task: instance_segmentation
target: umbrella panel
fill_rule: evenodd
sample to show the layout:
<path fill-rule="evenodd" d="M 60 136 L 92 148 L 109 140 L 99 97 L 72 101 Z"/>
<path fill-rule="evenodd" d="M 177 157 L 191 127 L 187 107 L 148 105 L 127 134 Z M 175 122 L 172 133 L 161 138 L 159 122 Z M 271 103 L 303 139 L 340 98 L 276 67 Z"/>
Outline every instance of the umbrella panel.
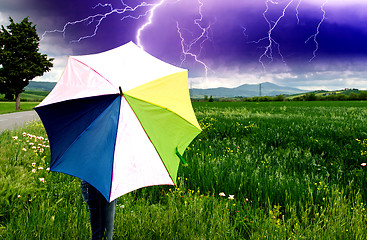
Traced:
<path fill-rule="evenodd" d="M 125 92 L 125 94 L 133 97 L 153 104 L 169 110 L 175 113 L 185 119 L 189 122 L 195 126 L 200 129 L 200 127 L 198 123 L 194 112 L 191 104 L 187 78 L 188 78 L 188 71 L 183 71 L 163 77 L 140 86 Z"/>
<path fill-rule="evenodd" d="M 124 97 L 121 98 L 121 103 L 119 123 L 115 150 L 111 193 L 109 201 L 111 201 L 119 196 L 140 188 L 155 185 L 175 185 L 171 178 L 159 155 L 137 117 Z"/>
<path fill-rule="evenodd" d="M 154 145 L 174 183 L 176 184 L 177 172 L 179 166 L 180 160 L 176 154 L 176 148 L 182 154 L 191 141 L 202 131 L 180 116 L 166 109 L 132 97 L 125 95 L 126 99 L 135 113 L 153 145 Z"/>
<path fill-rule="evenodd" d="M 83 99 L 72 100 L 36 108 L 37 111 L 45 125 L 46 130 L 50 140 L 51 150 L 51 170 L 69 174 L 85 180 L 95 187 L 109 200 L 109 197 L 112 173 L 113 156 L 115 145 L 117 130 L 121 98 L 119 95 L 108 95 Z"/>

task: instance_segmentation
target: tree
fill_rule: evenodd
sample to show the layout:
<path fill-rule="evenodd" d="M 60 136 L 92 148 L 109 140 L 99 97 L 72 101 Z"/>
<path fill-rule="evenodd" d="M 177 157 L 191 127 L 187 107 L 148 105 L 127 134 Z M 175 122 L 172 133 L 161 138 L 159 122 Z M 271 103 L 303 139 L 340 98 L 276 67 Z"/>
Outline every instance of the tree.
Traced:
<path fill-rule="evenodd" d="M 347 98 L 348 97 L 344 94 L 338 94 L 337 96 L 337 100 L 340 101 L 346 100 Z"/>
<path fill-rule="evenodd" d="M 24 90 L 24 89 L 29 83 L 29 81 L 38 76 L 42 76 L 44 72 L 49 72 L 52 66 L 53 57 L 48 59 L 46 54 L 39 53 L 39 42 L 40 40 L 36 30 L 36 25 L 32 26 L 32 22 L 29 21 L 28 17 L 24 18 L 20 23 L 15 23 L 11 17 L 9 17 L 10 23 L 7 27 L 7 30 L 2 24 L 0 32 L 0 93 L 5 94 L 6 99 L 14 100 L 14 96 L 16 99 L 16 110 L 20 110 L 20 95 Z"/>
<path fill-rule="evenodd" d="M 303 97 L 305 101 L 313 101 L 317 100 L 317 98 L 315 94 L 316 93 L 306 93 Z"/>
<path fill-rule="evenodd" d="M 359 94 L 359 99 L 362 100 L 367 100 L 367 91 L 361 91 Z"/>
<path fill-rule="evenodd" d="M 278 95 L 274 97 L 273 100 L 276 101 L 286 101 L 286 98 L 282 95 Z"/>
<path fill-rule="evenodd" d="M 349 95 L 349 100 L 358 100 L 358 94 L 354 92 L 351 92 Z"/>

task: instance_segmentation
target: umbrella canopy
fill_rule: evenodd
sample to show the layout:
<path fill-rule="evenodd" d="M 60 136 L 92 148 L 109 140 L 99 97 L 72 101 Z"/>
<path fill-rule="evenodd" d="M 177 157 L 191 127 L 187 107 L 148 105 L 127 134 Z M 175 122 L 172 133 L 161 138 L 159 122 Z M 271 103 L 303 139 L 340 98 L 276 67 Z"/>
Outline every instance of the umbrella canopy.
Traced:
<path fill-rule="evenodd" d="M 65 70 L 52 92 L 35 108 L 45 127 L 50 142 L 51 152 L 51 159 L 50 170 L 73 175 L 88 182 L 101 192 L 109 202 L 122 195 L 139 188 L 155 185 L 175 185 L 181 156 L 191 141 L 199 134 L 201 130 L 192 108 L 188 88 L 188 71 L 166 63 L 150 55 L 131 42 L 117 48 L 97 54 L 80 56 L 70 56 Z"/>

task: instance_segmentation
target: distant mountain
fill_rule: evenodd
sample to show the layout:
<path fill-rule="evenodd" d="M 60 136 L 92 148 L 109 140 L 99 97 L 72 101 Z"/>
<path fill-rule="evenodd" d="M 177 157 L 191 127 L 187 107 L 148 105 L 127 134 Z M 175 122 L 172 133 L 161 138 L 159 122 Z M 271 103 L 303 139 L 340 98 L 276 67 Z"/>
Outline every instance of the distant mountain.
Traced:
<path fill-rule="evenodd" d="M 213 98 L 230 97 L 249 97 L 260 96 L 260 84 L 246 84 L 233 88 L 224 88 L 224 87 L 205 89 L 190 89 L 190 93 L 192 98 L 202 98 L 206 95 L 207 96 L 212 96 Z M 269 82 L 261 83 L 261 96 L 266 96 L 287 95 L 296 94 L 308 92 L 308 91 L 295 88 L 280 86 Z"/>
<path fill-rule="evenodd" d="M 55 86 L 56 84 L 56 82 L 52 82 L 34 81 L 30 81 L 28 86 L 24 89 L 29 90 L 34 90 L 50 92 Z"/>
<path fill-rule="evenodd" d="M 259 84 L 245 84 L 234 88 L 224 88 L 224 87 L 205 89 L 190 89 L 190 93 L 192 98 L 202 98 L 206 95 L 214 98 L 227 97 L 252 97 L 260 95 L 260 89 Z M 261 96 L 274 96 L 282 94 L 284 95 L 301 94 L 309 91 L 307 91 L 295 88 L 279 86 L 275 84 L 267 82 L 263 82 L 265 83 L 261 83 Z M 26 88 L 26 90 L 32 90 L 45 91 L 50 92 L 55 86 L 57 82 L 55 82 L 30 81 L 29 85 Z"/>

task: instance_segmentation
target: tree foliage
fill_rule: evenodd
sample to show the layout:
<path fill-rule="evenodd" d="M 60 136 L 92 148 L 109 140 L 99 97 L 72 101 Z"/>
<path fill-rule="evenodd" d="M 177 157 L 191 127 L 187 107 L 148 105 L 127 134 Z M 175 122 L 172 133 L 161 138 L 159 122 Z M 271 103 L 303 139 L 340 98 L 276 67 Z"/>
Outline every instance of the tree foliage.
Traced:
<path fill-rule="evenodd" d="M 32 25 L 32 22 L 29 21 L 28 17 L 24 18 L 20 23 L 15 23 L 11 17 L 9 17 L 10 23 L 7 27 L 1 26 L 0 35 L 0 93 L 4 94 L 7 99 L 13 100 L 15 96 L 17 103 L 17 110 L 20 105 L 20 94 L 29 83 L 29 81 L 38 76 L 42 76 L 46 72 L 50 71 L 51 67 L 53 67 L 52 58 L 47 58 L 47 55 L 39 53 L 39 43 L 40 39 L 36 30 L 36 25 Z"/>

